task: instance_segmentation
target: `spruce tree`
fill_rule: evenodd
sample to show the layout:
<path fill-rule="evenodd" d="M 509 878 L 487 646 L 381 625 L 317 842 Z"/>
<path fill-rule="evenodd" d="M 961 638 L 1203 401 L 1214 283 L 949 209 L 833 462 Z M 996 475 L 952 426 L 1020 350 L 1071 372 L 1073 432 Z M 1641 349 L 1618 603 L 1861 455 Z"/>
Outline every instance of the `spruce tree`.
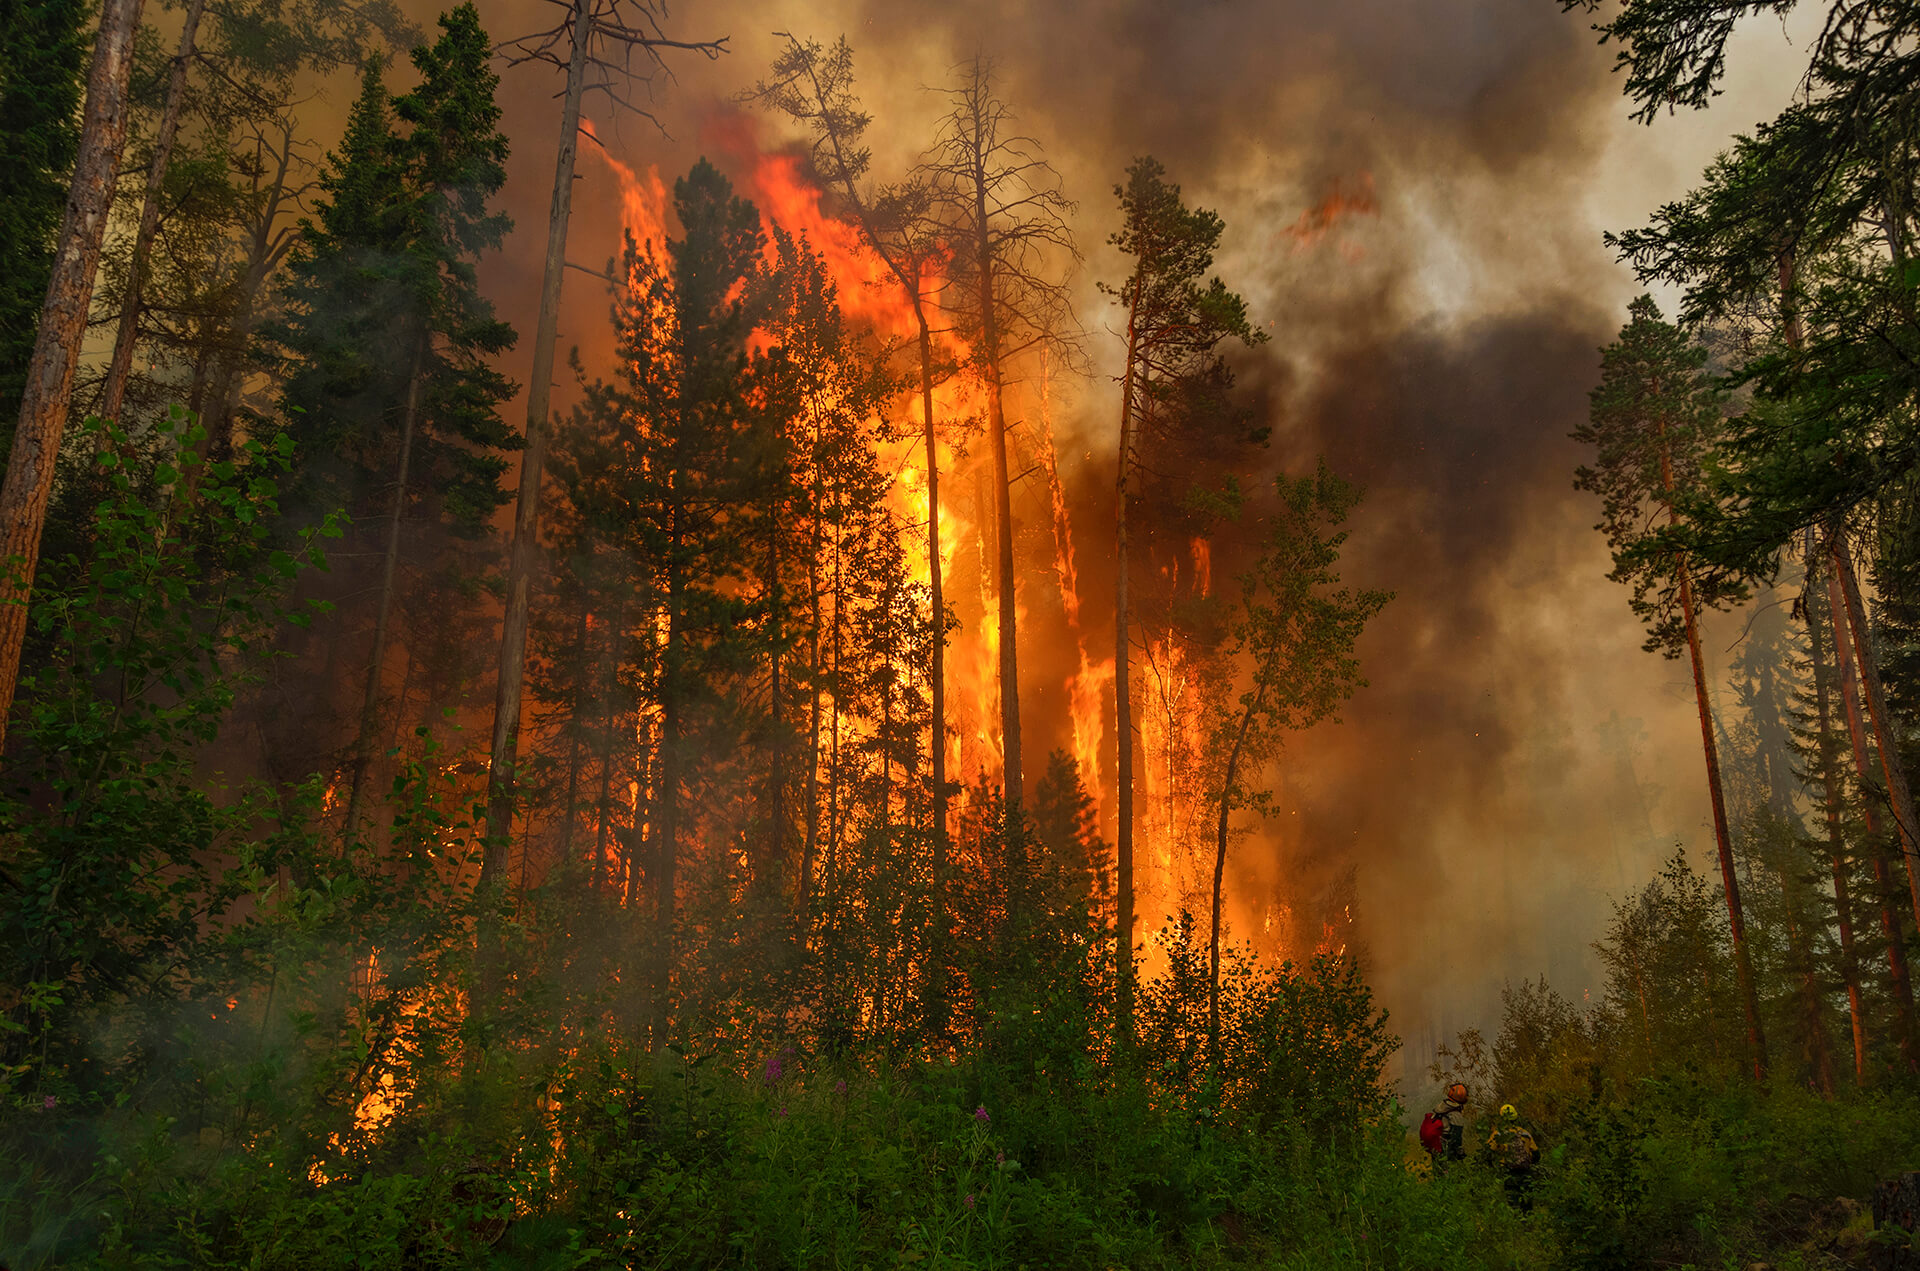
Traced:
<path fill-rule="evenodd" d="M 378 62 L 369 64 L 341 146 L 322 182 L 323 199 L 290 266 L 289 315 L 278 337 L 296 366 L 283 391 L 284 423 L 301 477 L 296 509 L 307 514 L 343 507 L 356 518 L 360 535 L 379 525 L 375 618 L 352 761 L 346 824 L 352 830 L 374 747 L 405 520 L 412 519 L 457 538 L 478 538 L 507 496 L 500 483 L 519 438 L 497 413 L 513 386 L 489 361 L 513 346 L 514 334 L 479 293 L 474 261 L 499 245 L 511 222 L 488 205 L 505 181 L 506 138 L 499 132 L 490 44 L 470 3 L 440 16 L 441 38 L 412 52 L 421 83 L 399 98 L 389 99 Z"/>

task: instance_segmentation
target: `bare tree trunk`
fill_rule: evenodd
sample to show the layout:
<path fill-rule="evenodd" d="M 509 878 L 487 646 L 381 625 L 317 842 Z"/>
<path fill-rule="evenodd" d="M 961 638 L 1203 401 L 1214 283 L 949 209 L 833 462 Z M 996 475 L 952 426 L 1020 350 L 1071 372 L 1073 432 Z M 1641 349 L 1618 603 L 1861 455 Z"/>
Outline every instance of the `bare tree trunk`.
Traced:
<path fill-rule="evenodd" d="M 268 199 L 255 226 L 243 283 L 230 334 L 230 346 L 219 358 L 210 392 L 211 404 L 203 418 L 201 436 L 192 448 L 194 462 L 186 466 L 179 489 L 168 511 L 173 520 L 185 515 L 194 503 L 206 460 L 212 455 L 229 453 L 232 448 L 232 419 L 244 380 L 247 347 L 256 323 L 258 297 L 270 272 L 294 241 L 292 234 L 284 234 L 276 246 L 272 228 L 286 193 L 286 182 L 294 145 L 291 121 L 287 122 Z"/>
<path fill-rule="evenodd" d="M 976 266 L 979 276 L 980 370 L 987 397 L 989 442 L 992 455 L 997 556 L 999 685 L 1003 751 L 1003 786 L 1010 839 L 1019 820 L 1023 796 L 1023 776 L 1017 645 L 1017 619 L 1010 469 L 1008 458 L 991 228 L 988 220 L 985 121 L 978 113 L 985 100 L 977 94 L 974 98 L 972 169 Z"/>
<path fill-rule="evenodd" d="M 1842 823 L 1842 792 L 1838 760 L 1831 731 L 1831 708 L 1826 653 L 1819 621 L 1809 612 L 1808 628 L 1815 689 L 1819 750 L 1837 924 L 1841 949 L 1841 967 L 1848 999 L 1856 1086 L 1864 1086 L 1866 1077 L 1866 1036 L 1859 970 L 1852 919 Z M 1815 560 L 1813 533 L 1809 531 L 1809 570 Z"/>
<path fill-rule="evenodd" d="M 823 549 L 825 516 L 818 430 L 816 426 L 813 491 L 814 516 L 807 565 L 809 604 L 809 654 L 810 672 L 807 751 L 808 761 L 804 795 L 804 831 L 801 866 L 795 901 L 796 930 L 803 949 L 808 941 L 809 915 L 819 847 L 822 684 L 824 669 L 822 664 L 820 559 Z M 833 598 L 837 623 L 840 595 L 837 576 Z"/>
<path fill-rule="evenodd" d="M 1683 619 L 1696 693 L 1718 851 L 1740 990 L 1747 1026 L 1749 1049 L 1756 1081 L 1764 1079 L 1767 1066 L 1767 1050 L 1745 932 L 1739 889 L 1726 811 L 1704 665 L 1699 640 L 1696 609 L 1688 562 L 1683 555 L 1677 561 Z M 1664 421 L 1658 421 L 1662 483 L 1669 520 L 1674 518 L 1672 503 L 1675 488 Z"/>
<path fill-rule="evenodd" d="M 178 47 L 172 63 L 160 124 L 155 137 L 141 213 L 130 262 L 112 355 L 104 385 L 100 415 L 118 422 L 132 365 L 143 301 L 143 291 L 159 219 L 161 190 L 185 102 L 187 70 L 195 51 L 195 42 L 205 0 L 189 0 Z"/>
<path fill-rule="evenodd" d="M 1829 576 L 1829 611 L 1835 615 L 1835 644 L 1840 674 L 1840 687 L 1858 779 L 1863 793 L 1862 805 L 1872 865 L 1877 887 L 1882 928 L 1888 943 L 1889 972 L 1896 1011 L 1897 1040 L 1904 1062 L 1911 1071 L 1917 1062 L 1914 1002 L 1899 910 L 1890 903 L 1890 873 L 1881 840 L 1879 819 L 1872 803 L 1865 731 L 1862 721 L 1849 638 L 1841 625 L 1846 609 L 1841 580 Z"/>
<path fill-rule="evenodd" d="M 1916 924 L 1920 924 L 1920 822 L 1916 822 L 1914 803 L 1891 724 L 1858 584 L 1844 537 L 1830 526 L 1827 533 L 1828 550 L 1844 597 L 1853 646 L 1858 655 L 1861 680 L 1890 805 L 1904 858 L 1911 909 Z"/>
<path fill-rule="evenodd" d="M 0 483 L 0 626 L 0 746 L 14 698 L 40 546 L 97 269 L 127 129 L 127 89 L 142 0 L 103 0 L 98 34 L 89 71 L 81 138 L 46 300 L 41 313 L 4 483 Z"/>
<path fill-rule="evenodd" d="M 1227 854 L 1233 791 L 1237 780 L 1238 768 L 1252 722 L 1264 698 L 1266 680 L 1262 676 L 1257 685 L 1255 695 L 1244 707 L 1224 772 L 1218 817 L 1215 860 L 1213 869 L 1209 972 L 1208 1053 L 1210 1062 L 1217 1067 L 1220 1061 L 1219 1044 L 1220 950 L 1224 870 Z"/>
<path fill-rule="evenodd" d="M 1115 655 L 1116 771 L 1117 775 L 1116 880 L 1117 927 L 1116 952 L 1118 1035 L 1123 1045 L 1132 1043 L 1134 996 L 1133 937 L 1135 917 L 1133 829 L 1133 729 L 1130 702 L 1128 583 L 1128 502 L 1136 379 L 1139 354 L 1138 312 L 1142 285 L 1137 281 L 1129 305 L 1127 356 L 1123 375 L 1116 480 Z"/>
<path fill-rule="evenodd" d="M 932 337 L 917 289 L 909 286 L 918 326 L 924 444 L 927 464 L 928 500 L 928 549 L 932 638 L 930 680 L 930 766 L 932 801 L 933 864 L 930 906 L 934 948 L 929 969 L 928 1026 L 933 1036 L 943 1036 L 947 1027 L 946 973 L 947 939 L 946 885 L 949 866 L 949 849 L 947 805 L 944 657 L 945 628 L 940 525 L 939 460 L 933 399 Z M 908 286 L 905 274 L 900 275 L 903 286 Z"/>
<path fill-rule="evenodd" d="M 528 387 L 528 413 L 508 577 L 490 761 L 486 840 L 480 887 L 490 887 L 506 868 L 515 800 L 514 777 L 523 688 L 533 566 L 538 547 L 538 509 L 551 403 L 553 370 L 581 105 L 590 38 L 591 0 L 574 0 L 572 45 L 550 211 L 549 232 L 531 378 Z"/>
<path fill-rule="evenodd" d="M 426 337 L 422 336 L 416 349 L 410 373 L 386 545 L 383 556 L 381 582 L 349 793 L 342 835 L 349 838 L 356 832 L 373 750 L 400 541 L 411 456 L 422 390 Z"/>
<path fill-rule="evenodd" d="M 1748 1043 L 1756 1081 L 1764 1079 L 1767 1066 L 1767 1051 L 1745 929 L 1726 812 L 1700 645 L 1689 571 L 1684 561 L 1681 565 L 1681 601 L 1696 690 L 1696 700 L 1700 718 L 1720 865 L 1728 912 L 1737 972 L 1747 1026 Z"/>

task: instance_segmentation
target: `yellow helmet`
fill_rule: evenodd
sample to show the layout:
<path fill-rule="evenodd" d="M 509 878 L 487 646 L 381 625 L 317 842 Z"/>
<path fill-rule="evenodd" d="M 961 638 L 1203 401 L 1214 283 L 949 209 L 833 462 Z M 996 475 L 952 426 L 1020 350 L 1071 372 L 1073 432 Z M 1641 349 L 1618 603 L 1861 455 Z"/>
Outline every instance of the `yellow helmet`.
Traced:
<path fill-rule="evenodd" d="M 1511 1103 L 1502 1105 L 1499 1111 L 1499 1115 L 1502 1120 L 1517 1120 L 1517 1111 Z"/>

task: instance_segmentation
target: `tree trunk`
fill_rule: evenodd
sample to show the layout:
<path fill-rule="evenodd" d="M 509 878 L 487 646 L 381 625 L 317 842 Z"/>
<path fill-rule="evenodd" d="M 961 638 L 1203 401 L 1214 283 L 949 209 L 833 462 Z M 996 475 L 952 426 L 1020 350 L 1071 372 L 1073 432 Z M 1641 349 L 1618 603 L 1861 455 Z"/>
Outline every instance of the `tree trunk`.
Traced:
<path fill-rule="evenodd" d="M 1737 972 L 1747 1026 L 1749 1049 L 1756 1082 L 1764 1079 L 1767 1066 L 1767 1050 L 1744 926 L 1740 896 L 1724 799 L 1713 723 L 1699 638 L 1689 565 L 1683 554 L 1676 562 L 1680 588 L 1680 600 L 1700 719 L 1714 825 Z M 1674 519 L 1672 500 L 1675 490 L 1664 420 L 1657 422 L 1663 490 L 1669 519 Z"/>
<path fill-rule="evenodd" d="M 514 775 L 521 708 L 533 567 L 538 547 L 538 508 L 550 411 L 557 328 L 584 79 L 589 44 L 590 0 L 574 0 L 572 55 L 568 75 L 550 211 L 549 232 L 531 378 L 528 387 L 528 415 L 509 568 L 489 772 L 486 846 L 479 885 L 484 889 L 495 883 L 506 867 L 515 801 Z"/>
<path fill-rule="evenodd" d="M 945 615 L 942 581 L 938 452 L 934 411 L 931 335 L 917 287 L 909 286 L 904 273 L 899 275 L 913 302 L 918 326 L 923 420 L 928 489 L 928 548 L 932 634 L 930 681 L 930 762 L 932 795 L 933 873 L 930 903 L 933 944 L 928 991 L 928 1028 L 933 1037 L 943 1036 L 947 1027 L 946 974 L 947 939 L 946 892 L 949 850 L 947 807 L 944 659 Z"/>
<path fill-rule="evenodd" d="M 1237 771 L 1251 725 L 1264 697 L 1266 682 L 1264 677 L 1257 683 L 1254 697 L 1245 704 L 1224 772 L 1217 826 L 1216 852 L 1213 870 L 1209 973 L 1208 1051 L 1210 1062 L 1218 1068 L 1219 1060 L 1220 937 L 1221 933 L 1224 868 L 1226 861 L 1232 804 L 1231 800 L 1237 778 Z"/>
<path fill-rule="evenodd" d="M 131 369 L 142 308 L 144 284 L 158 225 L 162 185 L 184 106 L 187 70 L 195 51 L 195 42 L 205 0 L 189 0 L 177 51 L 172 61 L 161 121 L 155 137 L 142 209 L 131 257 L 112 355 L 103 389 L 100 416 L 118 422 Z"/>
<path fill-rule="evenodd" d="M 4 482 L 0 484 L 0 682 L 0 746 L 14 698 L 40 546 L 97 269 L 127 129 L 127 89 L 142 0 L 103 0 L 99 30 L 89 71 L 81 137 L 46 299 L 41 314 Z"/>
<path fill-rule="evenodd" d="M 1898 909 L 1890 902 L 1891 880 L 1880 831 L 1879 819 L 1872 803 L 1866 738 L 1855 679 L 1851 642 L 1842 623 L 1847 610 L 1842 583 L 1837 576 L 1829 576 L 1829 611 L 1834 614 L 1835 644 L 1840 674 L 1840 686 L 1858 778 L 1863 793 L 1862 804 L 1872 867 L 1877 888 L 1882 927 L 1888 943 L 1889 972 L 1896 1011 L 1897 1042 L 1905 1064 L 1912 1071 L 1920 1058 L 1910 974 L 1904 947 L 1903 925 Z"/>
<path fill-rule="evenodd" d="M 1821 628 L 1815 614 L 1808 612 L 1807 621 L 1815 689 L 1819 751 L 1836 916 L 1841 948 L 1841 967 L 1848 999 L 1856 1087 L 1866 1084 L 1866 1036 L 1859 970 L 1852 919 L 1843 829 L 1842 790 L 1838 760 L 1831 731 L 1831 709 L 1827 662 Z M 1811 570 L 1816 559 L 1810 530 L 1807 557 Z"/>
<path fill-rule="evenodd" d="M 1003 783 L 1010 848 L 1018 825 L 1023 796 L 1022 750 L 1017 649 L 1017 620 L 1010 468 L 1008 459 L 994 277 L 994 255 L 988 217 L 983 125 L 976 117 L 973 152 L 975 161 L 973 168 L 976 266 L 979 272 L 979 315 L 981 326 L 980 371 L 987 398 L 989 439 L 994 471 L 994 508 L 997 554 L 999 691 L 1003 749 Z"/>
<path fill-rule="evenodd" d="M 1906 869 L 1909 898 L 1915 923 L 1920 925 L 1920 822 L 1916 821 L 1915 808 L 1886 703 L 1861 596 L 1846 543 L 1835 527 L 1828 527 L 1827 546 L 1844 596 L 1853 647 L 1857 653 L 1864 695 Z"/>
<path fill-rule="evenodd" d="M 1764 1079 L 1767 1066 L 1767 1051 L 1745 929 L 1722 787 L 1717 750 L 1707 692 L 1689 572 L 1684 561 L 1681 565 L 1681 601 L 1696 690 L 1696 699 L 1701 725 L 1720 866 L 1728 911 L 1738 979 L 1746 1018 L 1749 1049 L 1756 1081 Z"/>
<path fill-rule="evenodd" d="M 244 379 L 247 350 L 255 324 L 258 299 L 267 277 L 295 239 L 289 231 L 275 245 L 272 227 L 286 193 L 286 183 L 294 142 L 290 124 L 283 136 L 276 171 L 267 201 L 255 226 L 240 297 L 232 316 L 228 348 L 221 353 L 210 391 L 211 404 L 202 421 L 201 436 L 192 448 L 195 462 L 186 466 L 179 490 L 169 508 L 169 516 L 177 520 L 192 508 L 207 458 L 232 453 L 232 419 Z"/>
<path fill-rule="evenodd" d="M 356 742 L 354 765 L 342 836 L 348 839 L 356 832 L 368 773 L 371 765 L 396 572 L 412 448 L 424 378 L 425 336 L 415 351 L 409 380 L 386 546 L 383 554 L 381 582 L 361 715 Z"/>
<path fill-rule="evenodd" d="M 822 482 L 822 449 L 816 420 L 814 443 L 812 495 L 813 519 L 807 563 L 809 663 L 810 675 L 808 702 L 807 749 L 808 762 L 803 798 L 804 829 L 801 866 L 794 902 L 796 928 L 803 950 L 808 943 L 809 917 L 820 839 L 820 791 L 822 688 L 824 669 L 822 663 L 820 559 L 824 548 L 825 509 Z M 840 592 L 836 576 L 833 600 L 837 622 Z"/>
<path fill-rule="evenodd" d="M 1134 988 L 1133 941 L 1135 899 L 1133 873 L 1133 732 L 1130 703 L 1128 584 L 1128 499 L 1133 427 L 1133 407 L 1139 356 L 1138 314 L 1142 284 L 1137 278 L 1129 306 L 1126 364 L 1123 375 L 1116 482 L 1115 647 L 1116 782 L 1117 788 L 1116 856 L 1116 952 L 1118 1035 L 1123 1045 L 1131 1042 L 1133 1033 Z"/>

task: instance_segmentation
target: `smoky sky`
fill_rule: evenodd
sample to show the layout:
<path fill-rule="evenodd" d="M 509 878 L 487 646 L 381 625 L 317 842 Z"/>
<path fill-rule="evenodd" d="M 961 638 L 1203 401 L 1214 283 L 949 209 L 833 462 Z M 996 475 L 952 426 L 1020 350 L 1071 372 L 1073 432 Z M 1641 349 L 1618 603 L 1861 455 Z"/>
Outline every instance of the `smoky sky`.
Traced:
<path fill-rule="evenodd" d="M 1570 485 L 1579 454 L 1569 439 L 1634 286 L 1599 234 L 1678 194 L 1729 128 L 1752 119 L 1670 127 L 1681 145 L 1627 125 L 1609 50 L 1550 0 L 972 0 L 954 5 L 915 0 L 721 0 L 673 8 L 666 25 L 678 38 L 730 36 L 730 53 L 713 63 L 682 56 L 650 97 L 666 132 L 589 107 L 611 152 L 634 168 L 683 173 L 781 46 L 773 32 L 852 43 L 880 177 L 895 175 L 930 139 L 954 65 L 977 53 L 993 59 L 999 90 L 1060 171 L 1085 259 L 1074 280 L 1092 371 L 1061 405 L 1062 479 L 1074 496 L 1090 630 L 1111 627 L 1101 560 L 1109 495 L 1117 344 L 1097 281 L 1125 273 L 1105 241 L 1115 222 L 1112 188 L 1135 155 L 1158 156 L 1192 202 L 1218 209 L 1228 224 L 1217 267 L 1272 339 L 1235 360 L 1242 386 L 1276 430 L 1251 476 L 1309 469 L 1318 457 L 1367 490 L 1342 565 L 1348 582 L 1396 592 L 1360 647 L 1369 686 L 1330 724 L 1291 740 L 1272 772 L 1281 814 L 1237 850 L 1232 872 L 1243 918 L 1267 895 L 1303 899 L 1355 878 L 1360 937 L 1382 997 L 1419 1064 L 1434 1032 L 1495 1023 L 1501 983 L 1544 972 L 1577 999 L 1596 979 L 1587 943 L 1602 933 L 1609 898 L 1640 882 L 1677 837 L 1696 849 L 1709 840 L 1697 727 L 1680 670 L 1646 653 L 1593 525 L 1598 509 Z M 519 228 L 484 277 L 502 312 L 530 337 L 555 146 L 557 73 L 526 67 L 504 70 L 501 98 L 514 148 L 506 199 Z M 618 248 L 619 198 L 604 166 L 583 158 L 568 258 L 597 269 Z M 576 271 L 568 275 L 561 334 L 590 365 L 610 347 L 605 289 Z M 496 40 L 549 21 L 553 5 L 497 0 L 481 5 Z M 1033 689 L 1028 727 L 1046 736 L 1059 693 Z M 1036 630 L 1031 666 L 1066 666 Z M 1350 200 L 1318 223 L 1312 209 Z"/>

